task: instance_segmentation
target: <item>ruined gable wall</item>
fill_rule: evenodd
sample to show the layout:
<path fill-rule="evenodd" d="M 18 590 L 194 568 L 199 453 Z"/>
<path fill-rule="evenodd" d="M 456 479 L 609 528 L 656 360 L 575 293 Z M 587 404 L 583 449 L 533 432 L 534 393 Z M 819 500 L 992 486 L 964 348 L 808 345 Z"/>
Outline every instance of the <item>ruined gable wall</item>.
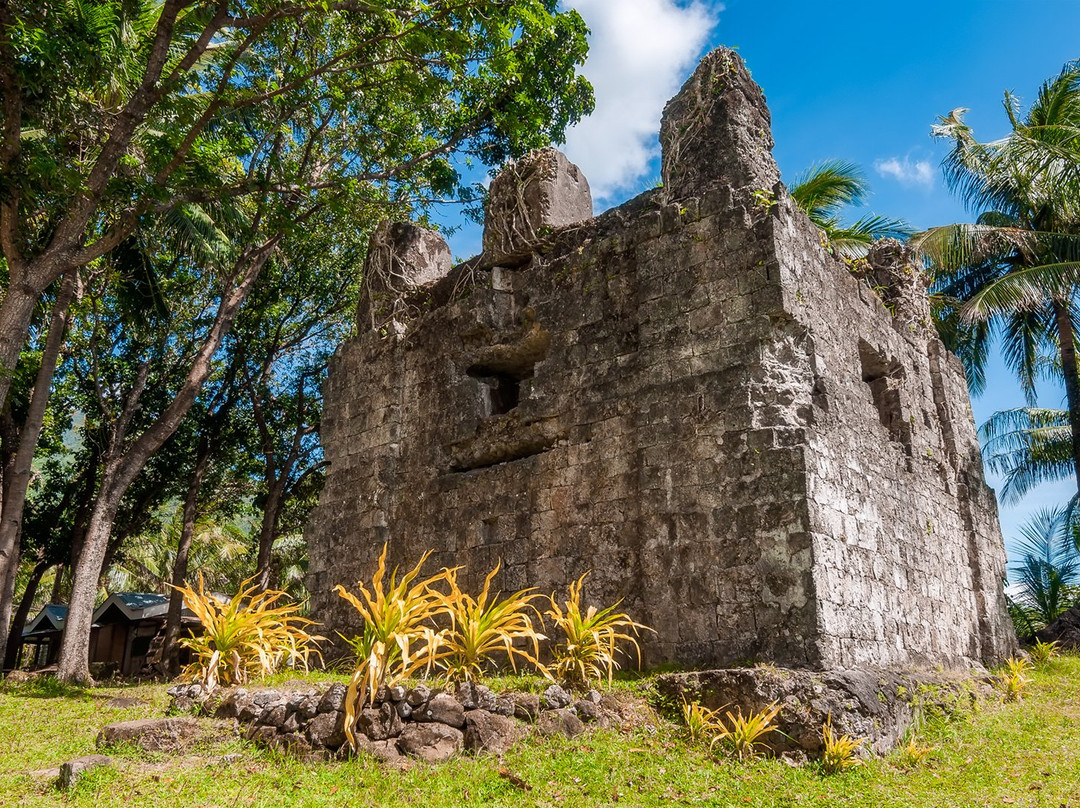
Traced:
<path fill-rule="evenodd" d="M 813 369 L 813 399 L 807 451 L 807 473 L 823 653 L 833 665 L 938 663 L 954 667 L 977 661 L 998 661 L 1015 647 L 1001 592 L 1005 560 L 993 495 L 985 485 L 969 401 L 959 362 L 945 351 L 931 325 L 921 277 L 901 248 L 878 245 L 869 259 L 880 266 L 896 262 L 896 269 L 862 281 L 821 248 L 818 231 L 785 200 L 773 212 L 778 261 L 785 285 L 784 308 L 804 332 L 804 364 Z M 917 311 L 910 311 L 908 300 L 922 301 Z"/>
<path fill-rule="evenodd" d="M 372 332 L 345 345 L 335 359 L 326 393 L 324 440 L 332 471 L 312 525 L 313 609 L 340 630 L 356 619 L 342 600 L 326 594 L 332 585 L 369 575 L 382 542 L 389 541 L 393 561 L 406 564 L 435 548 L 429 569 L 466 564 L 468 583 L 475 587 L 496 563 L 504 565 L 495 583 L 506 591 L 535 585 L 541 592 L 563 591 L 567 583 L 592 569 L 585 592 L 598 602 L 619 600 L 638 619 L 662 630 L 644 641 L 648 660 L 715 663 L 767 657 L 802 665 L 817 664 L 816 627 L 800 438 L 770 448 L 756 435 L 749 383 L 769 321 L 757 311 L 778 301 L 779 288 L 764 273 L 764 243 L 752 223 L 758 211 L 734 206 L 729 192 L 664 206 L 655 192 L 584 225 L 559 232 L 546 253 L 519 270 L 486 269 L 446 279 L 447 285 L 461 285 L 459 298 L 412 323 L 404 339 L 391 342 Z M 512 367 L 515 352 L 534 358 L 537 331 L 547 343 L 511 414 L 485 415 L 485 383 L 476 367 Z"/>
<path fill-rule="evenodd" d="M 529 218 L 532 241 L 525 248 L 493 238 L 497 253 L 465 263 L 404 308 L 413 313 L 345 343 L 334 360 L 326 390 L 323 440 L 331 471 L 310 527 L 312 611 L 338 631 L 355 630 L 355 613 L 329 589 L 369 576 L 384 541 L 395 564 L 413 564 L 426 549 L 436 550 L 426 569 L 466 565 L 465 584 L 476 588 L 495 563 L 503 564 L 496 586 L 558 591 L 589 569 L 586 597 L 592 602 L 622 601 L 627 612 L 660 631 L 644 638 L 645 660 L 721 665 L 758 658 L 796 666 L 909 663 L 960 664 L 998 657 L 1011 645 L 1000 590 L 1002 554 L 992 497 L 984 485 L 962 377 L 931 334 L 905 332 L 873 291 L 823 250 L 817 230 L 787 202 L 772 159 L 767 108 L 736 56 L 722 50 L 710 55 L 668 108 L 662 130 L 665 186 L 590 221 L 551 227 Z"/>

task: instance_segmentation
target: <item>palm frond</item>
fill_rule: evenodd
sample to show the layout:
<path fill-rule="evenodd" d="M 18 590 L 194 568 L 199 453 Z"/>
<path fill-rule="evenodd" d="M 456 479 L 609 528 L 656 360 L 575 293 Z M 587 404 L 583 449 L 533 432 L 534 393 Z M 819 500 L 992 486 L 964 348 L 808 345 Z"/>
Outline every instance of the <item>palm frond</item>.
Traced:
<path fill-rule="evenodd" d="M 868 191 L 867 181 L 855 162 L 839 160 L 829 160 L 813 166 L 798 176 L 789 190 L 790 197 L 818 226 L 827 229 L 824 224 L 834 217 L 840 209 L 848 205 L 860 205 Z"/>
<path fill-rule="evenodd" d="M 1080 555 L 1071 541 L 1076 530 L 1066 508 L 1039 511 L 1021 530 L 1017 561 L 1011 566 L 1012 578 L 1017 590 L 1015 601 L 1037 618 L 1044 625 L 1049 623 L 1073 604 L 1075 588 L 1080 584 Z"/>
<path fill-rule="evenodd" d="M 1016 502 L 1039 484 L 1072 478 L 1074 471 L 1072 453 L 1071 431 L 1067 411 L 1026 407 L 995 413 L 980 429 L 987 466 L 1006 477 L 1000 496 L 1004 502 Z"/>
<path fill-rule="evenodd" d="M 962 310 L 963 316 L 969 319 L 986 319 L 995 315 L 1031 309 L 1042 305 L 1048 300 L 1069 301 L 1080 283 L 1080 261 L 1063 261 L 1028 267 L 1008 274 L 988 284 L 967 301 Z"/>

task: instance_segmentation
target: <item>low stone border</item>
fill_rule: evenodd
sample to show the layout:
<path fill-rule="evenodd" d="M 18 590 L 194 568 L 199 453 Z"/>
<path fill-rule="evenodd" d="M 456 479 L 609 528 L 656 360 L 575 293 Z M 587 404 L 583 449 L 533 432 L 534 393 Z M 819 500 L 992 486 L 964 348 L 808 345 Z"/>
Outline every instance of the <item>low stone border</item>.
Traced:
<path fill-rule="evenodd" d="M 574 737 L 584 731 L 587 723 L 607 727 L 622 725 L 624 719 L 617 701 L 592 689 L 580 700 L 558 685 L 551 685 L 543 694 L 511 692 L 497 694 L 482 684 L 462 683 L 453 693 L 423 684 L 407 689 L 401 686 L 379 688 L 372 705 L 364 708 L 357 719 L 358 751 L 367 752 L 388 763 L 399 764 L 405 756 L 431 762 L 441 762 L 464 750 L 503 754 L 531 730 L 546 736 Z M 221 719 L 236 719 L 247 739 L 306 758 L 336 758 L 350 754 L 344 730 L 346 686 L 337 682 L 322 690 L 311 687 L 271 689 L 263 688 L 238 688 L 219 692 L 208 698 L 198 684 L 172 686 L 169 690 L 174 710 L 194 711 Z"/>
<path fill-rule="evenodd" d="M 872 668 L 822 671 L 818 672 L 764 666 L 752 668 L 724 669 L 661 675 L 657 680 L 657 690 L 663 706 L 675 712 L 683 701 L 698 702 L 707 708 L 746 714 L 761 710 L 775 702 L 782 708 L 776 720 L 778 731 L 770 733 L 761 739 L 773 753 L 791 758 L 821 756 L 823 724 L 830 720 L 835 733 L 866 739 L 860 753 L 884 755 L 899 743 L 920 711 L 936 711 L 949 715 L 970 711 L 979 700 L 995 697 L 989 676 L 920 672 L 903 672 Z"/>
<path fill-rule="evenodd" d="M 777 730 L 762 737 L 763 745 L 772 753 L 796 763 L 822 754 L 822 727 L 829 721 L 835 732 L 866 740 L 858 753 L 883 755 L 898 744 L 920 712 L 966 713 L 980 700 L 996 697 L 989 676 L 869 669 L 810 671 L 764 666 L 668 674 L 657 677 L 655 703 L 676 718 L 683 700 L 746 715 L 778 703 Z M 559 685 L 551 685 L 543 694 L 512 692 L 497 694 L 482 684 L 463 683 L 452 692 L 428 686 L 380 688 L 372 705 L 364 708 L 357 720 L 358 750 L 399 766 L 405 756 L 431 762 L 441 762 L 463 751 L 503 754 L 528 733 L 574 737 L 591 725 L 604 727 L 641 725 L 654 717 L 646 707 L 592 690 L 578 700 Z M 345 685 L 336 682 L 323 690 L 307 685 L 278 688 L 234 688 L 206 697 L 199 685 L 176 685 L 168 691 L 175 709 L 194 711 L 221 719 L 236 719 L 245 738 L 307 758 L 331 759 L 351 755 L 344 731 Z"/>

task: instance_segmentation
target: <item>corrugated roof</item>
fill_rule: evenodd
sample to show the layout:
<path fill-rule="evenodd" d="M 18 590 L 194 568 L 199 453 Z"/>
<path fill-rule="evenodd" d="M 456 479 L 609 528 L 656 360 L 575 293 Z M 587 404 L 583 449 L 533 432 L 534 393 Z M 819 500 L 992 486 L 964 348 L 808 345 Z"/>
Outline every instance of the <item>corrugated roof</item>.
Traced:
<path fill-rule="evenodd" d="M 168 610 L 169 597 L 156 593 L 122 592 L 113 594 L 95 610 L 93 620 L 97 623 L 112 608 L 119 610 L 123 616 L 132 621 L 165 616 Z M 182 612 L 186 616 L 191 614 L 186 608 Z"/>
<path fill-rule="evenodd" d="M 63 629 L 68 609 L 67 605 L 53 604 L 47 604 L 42 609 L 27 626 L 22 633 L 24 637 L 56 631 Z"/>

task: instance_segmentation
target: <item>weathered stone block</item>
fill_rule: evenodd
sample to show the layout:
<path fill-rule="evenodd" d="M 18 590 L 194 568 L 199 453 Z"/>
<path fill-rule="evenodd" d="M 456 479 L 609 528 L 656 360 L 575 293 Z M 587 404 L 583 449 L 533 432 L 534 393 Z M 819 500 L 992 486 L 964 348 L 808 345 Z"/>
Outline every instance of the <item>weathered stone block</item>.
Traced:
<path fill-rule="evenodd" d="M 371 235 L 364 270 L 357 322 L 359 332 L 372 331 L 379 332 L 396 323 L 400 326 L 413 314 L 409 297 L 419 291 L 432 286 L 449 273 L 452 263 L 450 250 L 444 238 L 436 232 L 409 223 L 395 222 L 382 222 Z"/>
<path fill-rule="evenodd" d="M 545 710 L 553 710 L 568 707 L 572 700 L 571 695 L 563 688 L 557 684 L 552 684 L 545 690 L 541 700 L 542 705 Z"/>
<path fill-rule="evenodd" d="M 540 712 L 540 698 L 537 694 L 527 693 L 514 693 L 510 695 L 514 703 L 514 716 L 521 720 L 530 722 L 535 721 Z"/>
<path fill-rule="evenodd" d="M 508 752 L 518 738 L 520 734 L 513 719 L 479 709 L 468 711 L 466 718 L 466 727 L 464 735 L 465 748 L 474 752 L 486 752 L 498 755 Z"/>
<path fill-rule="evenodd" d="M 584 724 L 574 713 L 567 709 L 557 709 L 553 710 L 547 710 L 541 713 L 536 723 L 535 728 L 537 732 L 546 737 L 561 735 L 567 738 L 572 738 L 585 731 Z"/>
<path fill-rule="evenodd" d="M 345 685 L 338 683 L 333 683 L 318 702 L 317 711 L 320 714 L 344 710 L 344 702 L 347 692 Z"/>
<path fill-rule="evenodd" d="M 336 749 L 344 744 L 346 740 L 344 729 L 344 713 L 340 712 L 321 712 L 311 720 L 306 731 L 307 738 L 314 747 L 325 747 L 331 749 Z"/>
<path fill-rule="evenodd" d="M 780 174 L 772 155 L 773 144 L 770 115 L 761 90 L 752 79 L 739 56 L 727 48 L 720 48 L 707 55 L 676 96 L 668 102 L 663 114 L 660 133 L 664 191 L 669 199 L 678 200 L 701 196 L 716 187 L 745 188 L 772 194 Z"/>
<path fill-rule="evenodd" d="M 194 719 L 185 717 L 175 718 L 153 718 L 108 724 L 100 730 L 97 739 L 97 746 L 109 746 L 124 743 L 130 743 L 148 751 L 163 751 L 177 748 L 198 733 L 198 724 Z"/>
<path fill-rule="evenodd" d="M 977 700 L 986 696 L 990 689 L 964 677 L 952 677 L 946 674 L 917 673 L 905 674 L 881 669 L 835 670 L 818 673 L 766 667 L 717 670 L 665 675 L 658 678 L 659 695 L 670 703 L 697 702 L 708 708 L 749 715 L 776 703 L 781 708 L 776 718 L 776 730 L 762 737 L 762 744 L 776 755 L 799 750 L 817 758 L 823 749 L 822 728 L 829 721 L 836 732 L 865 740 L 866 750 L 880 755 L 889 752 L 903 737 L 919 710 L 933 706 L 948 713 L 969 711 Z"/>
<path fill-rule="evenodd" d="M 521 263 L 553 229 L 589 219 L 594 214 L 589 183 L 582 172 L 559 151 L 551 147 L 537 150 L 503 169 L 490 185 L 483 237 L 484 261 L 491 265 Z"/>
<path fill-rule="evenodd" d="M 111 765 L 113 761 L 109 757 L 101 755 L 89 755 L 65 762 L 60 766 L 57 781 L 57 785 L 62 789 L 72 789 L 82 774 L 93 769 Z"/>
<path fill-rule="evenodd" d="M 465 713 L 463 705 L 450 695 L 440 693 L 429 700 L 425 706 L 412 712 L 412 720 L 420 722 L 437 722 L 456 728 L 462 728 L 465 723 Z"/>
<path fill-rule="evenodd" d="M 397 741 L 397 747 L 405 754 L 432 763 L 438 763 L 449 759 L 462 750 L 464 743 L 464 736 L 461 730 L 439 723 L 410 723 L 404 729 Z"/>

